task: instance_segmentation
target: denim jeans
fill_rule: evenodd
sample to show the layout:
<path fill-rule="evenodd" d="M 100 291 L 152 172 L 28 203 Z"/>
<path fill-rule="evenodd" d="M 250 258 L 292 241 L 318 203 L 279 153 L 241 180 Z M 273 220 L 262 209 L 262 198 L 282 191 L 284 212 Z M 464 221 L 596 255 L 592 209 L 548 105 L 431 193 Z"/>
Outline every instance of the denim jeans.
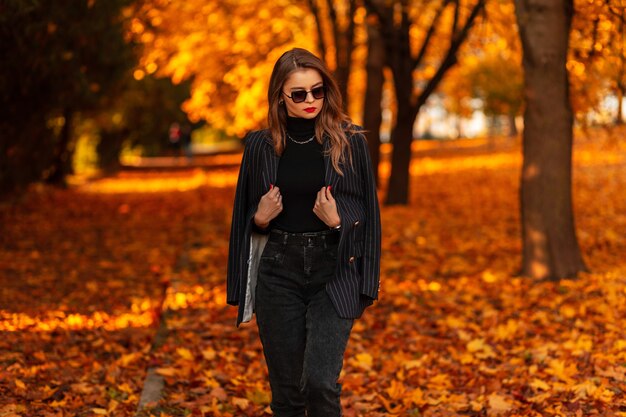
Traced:
<path fill-rule="evenodd" d="M 337 258 L 337 232 L 328 233 L 324 232 L 290 234 L 273 231 L 261 257 L 255 303 L 258 328 L 268 368 L 272 397 L 271 408 L 275 417 L 340 417 L 342 413 L 340 401 L 341 385 L 337 382 L 343 363 L 343 357 L 354 319 L 340 318 L 325 290 L 325 284 L 333 279 Z"/>

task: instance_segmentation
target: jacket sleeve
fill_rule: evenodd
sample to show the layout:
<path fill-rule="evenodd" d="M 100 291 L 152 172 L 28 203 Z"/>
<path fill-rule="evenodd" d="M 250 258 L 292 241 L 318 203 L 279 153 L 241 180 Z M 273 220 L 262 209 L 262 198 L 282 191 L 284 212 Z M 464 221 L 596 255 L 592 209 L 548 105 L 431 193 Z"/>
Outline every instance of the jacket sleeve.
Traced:
<path fill-rule="evenodd" d="M 362 270 L 363 284 L 360 293 L 372 299 L 377 299 L 380 282 L 381 231 L 381 227 L 380 212 L 375 178 L 370 153 L 365 138 L 360 138 L 356 141 L 357 150 L 359 157 L 359 164 L 360 174 L 363 180 L 363 188 L 366 219 L 365 223 L 362 265 Z"/>
<path fill-rule="evenodd" d="M 250 163 L 250 147 L 247 142 L 248 135 L 244 141 L 245 147 L 238 177 L 232 215 L 227 272 L 227 303 L 231 305 L 238 305 L 241 291 L 241 279 L 245 262 L 242 258 L 242 252 L 244 248 L 246 239 L 245 233 L 246 233 L 249 186 L 248 168 Z"/>

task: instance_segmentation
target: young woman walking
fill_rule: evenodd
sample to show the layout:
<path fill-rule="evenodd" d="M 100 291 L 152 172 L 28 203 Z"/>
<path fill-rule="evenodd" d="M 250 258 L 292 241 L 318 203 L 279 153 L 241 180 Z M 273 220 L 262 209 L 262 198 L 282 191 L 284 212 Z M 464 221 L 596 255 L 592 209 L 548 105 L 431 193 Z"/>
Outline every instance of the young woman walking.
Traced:
<path fill-rule="evenodd" d="M 342 415 L 339 378 L 346 346 L 354 320 L 377 299 L 379 286 L 381 225 L 374 177 L 365 137 L 342 111 L 342 100 L 336 82 L 322 61 L 307 50 L 295 48 L 284 53 L 275 64 L 270 80 L 269 91 L 268 129 L 249 133 L 245 140 L 245 148 L 236 191 L 231 230 L 227 282 L 228 303 L 240 306 L 236 325 L 250 320 L 255 312 L 268 370 L 272 396 L 271 407 L 276 417 L 338 417 Z"/>

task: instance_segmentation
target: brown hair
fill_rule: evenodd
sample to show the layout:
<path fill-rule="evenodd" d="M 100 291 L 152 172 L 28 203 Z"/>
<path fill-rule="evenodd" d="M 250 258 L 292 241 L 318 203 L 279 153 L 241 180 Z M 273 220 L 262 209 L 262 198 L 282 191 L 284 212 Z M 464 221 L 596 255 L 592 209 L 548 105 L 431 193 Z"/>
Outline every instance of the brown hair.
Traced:
<path fill-rule="evenodd" d="M 301 69 L 316 69 L 322 78 L 325 89 L 324 104 L 317 118 L 315 130 L 316 134 L 316 140 L 322 144 L 324 135 L 328 136 L 330 143 L 329 153 L 334 168 L 340 175 L 344 175 L 339 164 L 345 164 L 346 156 L 351 165 L 351 158 L 350 145 L 345 132 L 354 133 L 354 128 L 350 118 L 342 111 L 342 98 L 336 82 L 323 62 L 309 51 L 301 48 L 294 48 L 284 53 L 275 64 L 270 79 L 268 94 L 269 109 L 268 114 L 268 125 L 273 140 L 275 152 L 281 156 L 286 144 L 286 133 L 285 128 L 287 117 L 286 107 L 279 103 L 282 97 L 282 90 L 285 82 L 292 72 Z"/>

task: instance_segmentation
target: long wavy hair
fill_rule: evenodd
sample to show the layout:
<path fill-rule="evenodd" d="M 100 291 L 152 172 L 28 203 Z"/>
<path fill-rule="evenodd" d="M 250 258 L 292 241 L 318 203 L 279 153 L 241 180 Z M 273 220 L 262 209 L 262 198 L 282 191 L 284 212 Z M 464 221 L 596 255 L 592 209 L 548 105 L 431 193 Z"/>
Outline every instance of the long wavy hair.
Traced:
<path fill-rule="evenodd" d="M 286 106 L 280 103 L 283 95 L 282 90 L 287 79 L 294 71 L 302 69 L 314 69 L 321 75 L 325 89 L 324 103 L 317 119 L 315 128 L 316 140 L 321 144 L 325 135 L 330 141 L 329 154 L 334 168 L 339 174 L 344 175 L 340 165 L 346 165 L 346 160 L 350 166 L 352 162 L 349 142 L 345 133 L 353 133 L 355 129 L 350 119 L 342 110 L 342 98 L 336 82 L 330 72 L 322 61 L 309 51 L 301 48 L 294 48 L 284 53 L 275 64 L 270 79 L 268 94 L 269 109 L 268 114 L 268 123 L 276 154 L 281 155 L 286 145 L 286 127 L 287 113 Z"/>

